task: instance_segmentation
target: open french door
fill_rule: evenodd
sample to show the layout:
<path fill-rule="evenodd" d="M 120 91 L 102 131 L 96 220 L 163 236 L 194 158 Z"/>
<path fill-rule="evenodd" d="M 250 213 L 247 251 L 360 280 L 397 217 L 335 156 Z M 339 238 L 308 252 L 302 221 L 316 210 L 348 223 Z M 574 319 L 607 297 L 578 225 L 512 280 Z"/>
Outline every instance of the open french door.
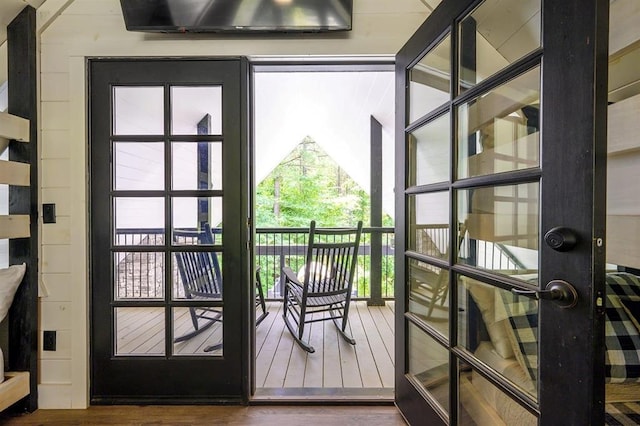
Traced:
<path fill-rule="evenodd" d="M 249 187 L 247 113 L 248 65 L 246 59 L 96 59 L 90 61 L 91 245 L 91 402 L 98 404 L 129 403 L 189 403 L 223 401 L 247 401 L 249 393 L 251 290 L 249 246 Z M 207 275 L 221 286 L 221 291 L 207 291 L 190 273 L 200 265 L 186 265 L 185 259 L 205 259 L 216 268 Z"/>
<path fill-rule="evenodd" d="M 604 424 L 604 265 L 608 1 L 588 0 L 443 0 L 397 55 L 396 302 L 396 403 L 410 424 L 499 425 L 573 425 Z"/>

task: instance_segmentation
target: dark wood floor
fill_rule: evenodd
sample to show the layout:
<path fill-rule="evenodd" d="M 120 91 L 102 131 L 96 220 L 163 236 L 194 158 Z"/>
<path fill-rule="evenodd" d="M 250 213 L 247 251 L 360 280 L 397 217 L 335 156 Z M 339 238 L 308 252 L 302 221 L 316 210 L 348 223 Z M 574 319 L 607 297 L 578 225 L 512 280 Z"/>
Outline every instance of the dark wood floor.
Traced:
<path fill-rule="evenodd" d="M 394 426 L 406 425 L 395 406 L 253 406 L 249 407 L 229 406 L 95 406 L 85 410 L 38 410 L 33 413 L 10 417 L 0 414 L 0 425 L 54 425 L 64 426 L 87 425 L 168 425 L 183 426 L 190 425 L 287 426 L 291 425 L 336 426 Z"/>

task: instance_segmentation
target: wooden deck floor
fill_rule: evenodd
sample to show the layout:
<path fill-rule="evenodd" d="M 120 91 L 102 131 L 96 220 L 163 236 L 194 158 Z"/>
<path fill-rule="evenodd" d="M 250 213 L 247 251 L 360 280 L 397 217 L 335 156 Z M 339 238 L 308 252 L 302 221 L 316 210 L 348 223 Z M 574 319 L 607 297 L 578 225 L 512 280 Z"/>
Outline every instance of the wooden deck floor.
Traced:
<path fill-rule="evenodd" d="M 298 346 L 284 325 L 281 302 L 268 302 L 269 315 L 256 329 L 256 398 L 329 396 L 389 398 L 393 398 L 394 378 L 394 364 L 393 301 L 382 307 L 368 307 L 365 301 L 352 302 L 349 315 L 348 333 L 356 340 L 356 345 L 352 346 L 343 340 L 331 321 L 327 321 L 309 324 L 304 338 L 309 340 L 317 352 L 308 354 Z"/>
<path fill-rule="evenodd" d="M 313 354 L 307 353 L 298 346 L 286 328 L 282 316 L 282 302 L 267 302 L 269 314 L 256 330 L 256 399 L 306 399 L 333 397 L 384 400 L 393 398 L 394 380 L 394 305 L 392 301 L 381 307 L 368 307 L 365 301 L 352 302 L 349 315 L 348 333 L 357 341 L 355 347 L 344 341 L 331 321 L 313 323 L 307 327 L 304 338 L 309 340 L 316 350 Z M 163 308 L 125 308 L 117 313 L 117 350 L 120 355 L 163 355 L 165 349 L 164 314 Z M 204 353 L 205 348 L 221 341 L 221 323 L 216 323 L 205 331 L 187 340 L 173 344 L 173 354 L 180 355 L 222 356 L 222 349 Z M 174 335 L 179 336 L 194 330 L 187 308 L 177 308 L 174 314 Z"/>

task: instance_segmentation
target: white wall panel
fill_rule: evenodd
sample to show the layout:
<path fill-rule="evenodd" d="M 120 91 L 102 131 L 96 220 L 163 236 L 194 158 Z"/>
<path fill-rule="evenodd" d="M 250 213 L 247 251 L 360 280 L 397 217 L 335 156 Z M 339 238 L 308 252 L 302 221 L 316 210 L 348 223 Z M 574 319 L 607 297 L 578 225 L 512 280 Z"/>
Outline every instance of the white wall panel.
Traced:
<path fill-rule="evenodd" d="M 47 244 L 60 245 L 66 245 L 70 244 L 71 221 L 69 217 L 56 217 L 56 223 L 47 223 L 42 225 L 41 232 L 41 240 Z"/>
<path fill-rule="evenodd" d="M 46 273 L 42 275 L 41 279 L 49 294 L 41 300 L 51 302 L 69 302 L 71 299 L 71 273 Z"/>
<path fill-rule="evenodd" d="M 72 386 L 69 384 L 49 384 L 41 383 L 38 387 L 38 409 L 72 409 L 71 394 Z"/>
<path fill-rule="evenodd" d="M 40 55 L 40 67 L 42 75 L 45 79 L 44 83 L 46 84 L 46 80 L 45 73 L 63 73 L 69 71 L 69 65 L 67 60 L 69 47 L 68 44 L 63 42 L 45 43 L 45 39 L 43 36 Z"/>
<path fill-rule="evenodd" d="M 69 132 L 66 128 L 65 130 L 44 130 L 41 132 L 39 145 L 41 149 L 41 158 L 46 159 L 68 159 L 70 155 Z"/>
<path fill-rule="evenodd" d="M 71 360 L 71 330 L 57 330 L 56 341 L 56 351 L 42 351 L 42 331 L 40 331 L 39 347 L 41 360 Z M 64 377 L 63 382 L 71 383 L 71 376 L 69 373 L 68 377 Z M 41 376 L 41 380 L 44 382 L 44 377 Z M 46 377 L 50 379 L 50 375 Z"/>
<path fill-rule="evenodd" d="M 71 307 L 69 302 L 49 302 L 42 299 L 41 304 L 40 321 L 42 325 L 42 330 L 72 330 L 71 312 Z"/>
<path fill-rule="evenodd" d="M 42 188 L 41 195 L 41 203 L 56 203 L 56 213 L 57 217 L 66 216 L 70 216 L 71 196 L 68 188 L 48 188 L 44 187 L 46 188 Z M 45 242 L 47 241 L 41 240 Z"/>
<path fill-rule="evenodd" d="M 68 129 L 70 124 L 69 121 L 68 107 L 68 102 L 41 102 L 41 128 L 44 130 L 61 130 Z"/>
<path fill-rule="evenodd" d="M 49 245 L 45 242 L 43 242 L 41 257 L 41 271 L 43 274 L 48 273 L 69 273 L 71 261 L 69 253 L 70 251 L 70 247 L 66 245 Z"/>
<path fill-rule="evenodd" d="M 40 170 L 41 182 L 41 187 L 44 188 L 61 187 L 66 188 L 70 187 L 70 169 L 71 165 L 69 159 L 42 159 Z"/>
<path fill-rule="evenodd" d="M 40 378 L 43 383 L 71 383 L 71 360 L 54 360 L 40 359 Z"/>
<path fill-rule="evenodd" d="M 41 81 L 41 102 L 52 101 L 68 101 L 69 91 L 69 74 L 65 72 L 54 73 L 51 72 L 42 74 Z"/>

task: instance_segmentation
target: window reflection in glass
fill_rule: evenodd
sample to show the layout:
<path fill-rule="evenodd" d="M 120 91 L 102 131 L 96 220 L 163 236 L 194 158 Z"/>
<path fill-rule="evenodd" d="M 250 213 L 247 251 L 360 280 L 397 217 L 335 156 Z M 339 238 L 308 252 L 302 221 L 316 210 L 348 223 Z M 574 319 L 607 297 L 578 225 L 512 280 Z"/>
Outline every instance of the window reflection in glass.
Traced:
<path fill-rule="evenodd" d="M 521 405 L 475 370 L 468 364 L 460 360 L 458 364 L 459 376 L 459 391 L 458 424 L 464 426 L 486 426 L 509 425 L 535 426 L 539 423 L 537 417 L 528 411 Z"/>
<path fill-rule="evenodd" d="M 449 236 L 449 192 L 437 192 L 432 193 L 413 195 L 409 196 L 408 200 L 409 214 L 409 224 L 408 249 L 429 256 L 441 259 L 447 259 L 450 245 Z"/>
<path fill-rule="evenodd" d="M 458 218 L 462 238 L 457 258 L 458 262 L 506 275 L 517 277 L 523 274 L 532 274 L 537 280 L 538 262 L 539 217 L 539 182 L 479 188 L 457 191 Z"/>
<path fill-rule="evenodd" d="M 409 322 L 407 339 L 408 349 L 408 365 L 409 373 L 433 398 L 447 413 L 449 410 L 449 354 L 448 350 L 418 327 Z"/>
<path fill-rule="evenodd" d="M 451 138 L 450 115 L 448 113 L 440 117 L 409 133 L 409 186 L 420 185 L 449 181 L 450 179 L 450 152 Z"/>
<path fill-rule="evenodd" d="M 451 65 L 450 60 L 451 52 L 451 38 L 448 34 L 444 39 L 423 57 L 414 67 L 409 70 L 409 122 L 412 122 L 450 100 L 450 85 Z"/>
<path fill-rule="evenodd" d="M 426 262 L 410 259 L 408 269 L 409 311 L 417 316 L 438 331 L 443 337 L 449 338 L 449 272 L 448 270 L 431 265 Z"/>
<path fill-rule="evenodd" d="M 464 178 L 502 172 L 538 167 L 540 159 L 539 153 L 540 133 L 539 111 L 540 107 L 540 67 L 536 68 L 458 107 L 458 133 L 457 138 L 458 178 Z"/>
<path fill-rule="evenodd" d="M 538 300 L 516 295 L 507 290 L 492 286 L 467 277 L 458 277 L 458 345 L 464 347 L 474 356 L 529 394 L 535 398 L 537 386 L 538 331 Z"/>
<path fill-rule="evenodd" d="M 485 1 L 459 24 L 460 48 L 459 52 L 460 62 L 460 77 L 459 86 L 461 92 L 487 78 L 540 47 L 541 43 L 541 21 L 540 16 L 541 4 L 540 0 L 512 1 L 507 5 L 498 1 Z"/>

